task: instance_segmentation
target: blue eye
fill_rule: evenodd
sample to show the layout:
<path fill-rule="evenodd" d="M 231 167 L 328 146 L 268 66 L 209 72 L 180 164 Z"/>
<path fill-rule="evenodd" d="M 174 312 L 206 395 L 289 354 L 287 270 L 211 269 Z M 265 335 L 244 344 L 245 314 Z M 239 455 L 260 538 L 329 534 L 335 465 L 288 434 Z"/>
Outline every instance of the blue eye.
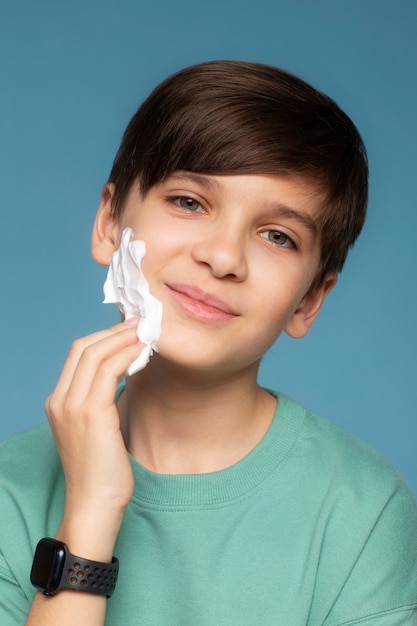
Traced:
<path fill-rule="evenodd" d="M 266 239 L 275 245 L 279 247 L 288 248 L 296 248 L 296 246 L 292 239 L 287 235 L 281 231 L 277 230 L 268 230 L 259 234 L 265 239 Z"/>
<path fill-rule="evenodd" d="M 204 212 L 202 205 L 195 199 L 191 197 L 183 196 L 178 196 L 169 199 L 180 208 L 192 212 Z"/>

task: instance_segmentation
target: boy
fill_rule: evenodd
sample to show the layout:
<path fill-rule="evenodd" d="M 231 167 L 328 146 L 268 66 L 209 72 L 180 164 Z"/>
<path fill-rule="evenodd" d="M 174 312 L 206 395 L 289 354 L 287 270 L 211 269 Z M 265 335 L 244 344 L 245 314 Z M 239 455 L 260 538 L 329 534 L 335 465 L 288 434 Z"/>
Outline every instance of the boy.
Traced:
<path fill-rule="evenodd" d="M 38 625 L 89 624 L 179 626 L 406 625 L 417 624 L 417 508 L 401 478 L 375 452 L 282 394 L 260 388 L 256 378 L 261 357 L 283 330 L 296 339 L 308 333 L 364 222 L 367 193 L 366 152 L 355 126 L 336 104 L 300 80 L 274 67 L 238 62 L 213 62 L 185 69 L 163 82 L 146 100 L 130 122 L 103 192 L 93 231 L 92 251 L 95 261 L 108 266 L 127 232 L 147 245 L 142 267 L 151 293 L 163 306 L 162 331 L 148 365 L 130 376 L 114 402 L 118 380 L 145 349 L 136 332 L 137 317 L 75 342 L 46 408 L 53 438 L 43 426 L 4 444 L 1 457 L 3 482 L 0 578 L 0 623 Z"/>

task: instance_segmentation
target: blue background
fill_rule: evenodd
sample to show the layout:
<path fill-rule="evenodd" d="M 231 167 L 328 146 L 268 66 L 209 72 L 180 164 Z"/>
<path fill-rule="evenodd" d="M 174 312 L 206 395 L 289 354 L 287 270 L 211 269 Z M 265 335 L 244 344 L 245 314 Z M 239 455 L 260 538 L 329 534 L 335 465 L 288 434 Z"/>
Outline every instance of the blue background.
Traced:
<path fill-rule="evenodd" d="M 238 0 L 184 1 L 74 0 L 70 2 L 3 0 L 0 11 L 0 53 L 1 299 L 1 439 L 44 420 L 43 401 L 54 385 L 72 340 L 117 320 L 116 309 L 101 304 L 105 271 L 90 260 L 89 237 L 98 200 L 125 125 L 141 101 L 160 80 L 183 66 L 211 59 L 230 58 L 276 64 L 294 72 L 334 98 L 357 123 L 368 148 L 371 170 L 370 217 L 338 283 L 307 339 L 296 341 L 283 337 L 265 358 L 260 381 L 287 393 L 370 443 L 399 469 L 417 495 L 416 321 L 417 217 L 416 205 L 417 15 L 415 0 L 292 0 L 245 2 Z"/>

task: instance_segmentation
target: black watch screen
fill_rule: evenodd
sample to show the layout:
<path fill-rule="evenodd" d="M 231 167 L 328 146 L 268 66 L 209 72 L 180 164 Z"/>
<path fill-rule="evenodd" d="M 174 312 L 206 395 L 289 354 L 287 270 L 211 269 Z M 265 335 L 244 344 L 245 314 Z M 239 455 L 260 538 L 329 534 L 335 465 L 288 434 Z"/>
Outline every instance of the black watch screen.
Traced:
<path fill-rule="evenodd" d="M 65 560 L 65 548 L 63 543 L 45 538 L 39 542 L 36 549 L 30 578 L 33 585 L 43 590 L 46 594 L 55 592 L 58 588 L 60 583 Z"/>

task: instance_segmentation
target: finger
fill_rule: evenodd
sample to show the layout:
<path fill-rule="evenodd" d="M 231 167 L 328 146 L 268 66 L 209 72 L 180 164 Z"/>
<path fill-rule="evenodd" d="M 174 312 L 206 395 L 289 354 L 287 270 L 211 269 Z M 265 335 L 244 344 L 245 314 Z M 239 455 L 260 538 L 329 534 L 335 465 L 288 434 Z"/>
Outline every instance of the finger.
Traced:
<path fill-rule="evenodd" d="M 93 379 L 88 395 L 85 399 L 84 406 L 86 414 L 98 413 L 103 421 L 106 417 L 108 409 L 112 411 L 107 415 L 113 416 L 115 407 L 115 398 L 119 377 L 124 373 L 128 367 L 139 355 L 144 346 L 140 342 L 133 346 L 129 346 L 118 352 L 101 362 L 97 370 L 97 374 Z M 119 420 L 113 424 L 119 429 Z"/>
<path fill-rule="evenodd" d="M 114 380 L 116 386 L 123 383 L 125 377 L 128 376 L 129 367 L 138 359 L 147 346 L 139 340 L 133 346 L 127 346 L 120 351 L 103 360 L 98 369 L 98 375 L 92 379 L 91 391 L 95 388 L 102 378 L 106 378 L 110 383 L 110 379 Z"/>
<path fill-rule="evenodd" d="M 68 390 L 71 384 L 80 359 L 83 352 L 87 347 L 104 339 L 124 331 L 137 325 L 137 320 L 134 319 L 127 322 L 120 323 L 110 328 L 99 331 L 77 340 L 73 344 L 55 388 L 45 402 L 45 410 L 49 420 L 63 411 L 63 405 L 65 401 Z"/>
<path fill-rule="evenodd" d="M 68 389 L 73 379 L 74 374 L 82 354 L 89 346 L 93 345 L 102 340 L 124 331 L 131 326 L 130 321 L 129 323 L 125 322 L 117 324 L 112 327 L 98 331 L 87 336 L 76 340 L 73 343 L 55 388 L 55 393 L 58 395 L 64 395 Z"/>
<path fill-rule="evenodd" d="M 75 407 L 83 403 L 90 396 L 93 383 L 103 377 L 106 379 L 107 389 L 103 388 L 105 401 L 100 403 L 102 407 L 113 404 L 113 398 L 118 382 L 119 377 L 124 373 L 130 364 L 140 353 L 144 346 L 139 342 L 134 330 L 125 327 L 121 332 L 103 338 L 85 348 L 81 355 L 77 366 L 74 372 L 72 380 L 66 394 L 66 406 Z"/>

